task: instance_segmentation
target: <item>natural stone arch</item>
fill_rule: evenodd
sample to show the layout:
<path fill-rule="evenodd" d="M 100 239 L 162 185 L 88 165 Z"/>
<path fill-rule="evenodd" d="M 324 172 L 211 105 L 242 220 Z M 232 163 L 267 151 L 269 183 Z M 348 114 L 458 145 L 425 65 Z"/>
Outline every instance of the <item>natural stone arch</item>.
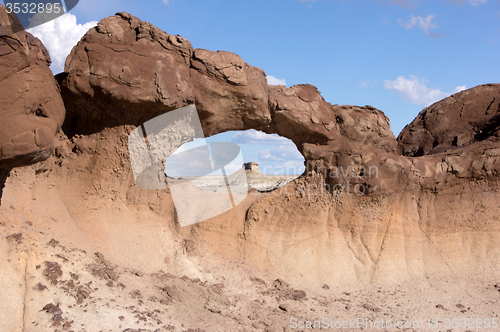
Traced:
<path fill-rule="evenodd" d="M 408 165 L 407 161 L 396 153 L 397 142 L 391 131 L 388 118 L 380 111 L 372 107 L 340 106 L 327 103 L 314 86 L 305 84 L 289 87 L 268 85 L 264 71 L 246 63 L 237 55 L 223 51 L 214 52 L 195 48 L 183 37 L 169 35 L 148 23 L 124 12 L 104 19 L 87 33 L 72 51 L 66 62 L 65 73 L 58 76 L 67 110 L 67 115 L 63 128 L 67 135 L 96 133 L 104 128 L 128 124 L 136 126 L 163 113 L 191 104 L 196 104 L 205 136 L 211 136 L 225 131 L 254 129 L 269 133 L 276 133 L 293 141 L 313 169 L 319 167 L 362 165 L 379 167 L 381 177 L 376 179 L 362 179 L 372 192 L 394 188 L 401 189 L 401 170 Z M 346 179 L 329 179 L 342 182 Z"/>

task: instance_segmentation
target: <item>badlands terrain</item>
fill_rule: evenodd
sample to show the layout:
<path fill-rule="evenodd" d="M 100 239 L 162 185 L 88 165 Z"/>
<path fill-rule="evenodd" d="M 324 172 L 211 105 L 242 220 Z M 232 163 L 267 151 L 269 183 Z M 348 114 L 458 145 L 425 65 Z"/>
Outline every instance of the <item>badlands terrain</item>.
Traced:
<path fill-rule="evenodd" d="M 23 31 L 14 34 L 4 7 L 0 5 L 0 295 L 0 332 L 34 331 L 309 331 L 317 320 L 337 331 L 495 331 L 500 312 L 500 173 L 500 84 L 487 84 L 463 91 L 426 108 L 395 138 L 385 113 L 371 106 L 332 105 L 312 85 L 268 86 L 264 71 L 245 63 L 236 53 L 196 49 L 184 37 L 171 35 L 125 12 L 104 19 L 81 39 L 66 61 L 65 72 L 52 77 L 49 53 L 38 39 Z M 290 138 L 306 159 L 307 169 L 302 176 L 273 191 L 252 190 L 240 204 L 225 213 L 193 225 L 181 228 L 169 189 L 143 189 L 136 184 L 130 162 L 128 139 L 133 130 L 157 116 L 194 103 L 206 137 L 231 130 L 256 129 Z"/>

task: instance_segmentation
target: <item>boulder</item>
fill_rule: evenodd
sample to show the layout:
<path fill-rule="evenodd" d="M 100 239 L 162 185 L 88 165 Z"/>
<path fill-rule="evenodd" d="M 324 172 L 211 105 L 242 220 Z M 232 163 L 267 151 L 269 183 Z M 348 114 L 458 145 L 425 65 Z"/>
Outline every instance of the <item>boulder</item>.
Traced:
<path fill-rule="evenodd" d="M 60 94 L 60 90 L 49 67 L 51 61 L 48 52 L 39 39 L 24 31 L 13 33 L 9 18 L 4 6 L 0 5 L 0 168 L 9 168 L 27 165 L 47 159 L 53 150 L 55 137 L 63 122 L 65 114 L 65 108 Z"/>
<path fill-rule="evenodd" d="M 85 35 L 68 57 L 64 74 L 58 76 L 62 86 L 63 95 L 68 109 L 64 129 L 67 134 L 97 132 L 103 128 L 126 124 L 138 125 L 156 116 L 171 110 L 195 103 L 204 122 L 205 135 L 211 135 L 231 128 L 240 129 L 248 129 L 253 124 L 269 124 L 271 120 L 267 107 L 267 85 L 264 71 L 246 64 L 238 55 L 224 51 L 215 52 L 193 48 L 190 42 L 183 37 L 170 35 L 148 23 L 126 13 L 119 13 L 112 17 L 105 18 Z"/>

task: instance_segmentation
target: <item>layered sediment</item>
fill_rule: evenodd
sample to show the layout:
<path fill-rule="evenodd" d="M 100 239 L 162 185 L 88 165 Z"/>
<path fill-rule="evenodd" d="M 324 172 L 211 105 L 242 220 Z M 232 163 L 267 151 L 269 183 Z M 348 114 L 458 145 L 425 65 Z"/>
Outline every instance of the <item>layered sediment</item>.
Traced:
<path fill-rule="evenodd" d="M 371 106 L 345 106 L 328 104 L 313 85 L 268 86 L 264 71 L 246 63 L 236 54 L 195 49 L 184 37 L 172 36 L 129 14 L 123 13 L 102 20 L 83 37 L 67 59 L 65 72 L 57 77 L 62 93 L 50 98 L 47 114 L 62 114 L 56 100 L 62 96 L 67 115 L 57 136 L 59 116 L 50 121 L 47 143 L 20 151 L 51 151 L 27 167 L 22 152 L 7 156 L 9 169 L 0 174 L 1 201 L 0 210 L 1 291 L 8 300 L 0 303 L 3 328 L 10 331 L 52 331 L 67 323 L 87 330 L 168 329 L 181 332 L 190 328 L 211 331 L 258 330 L 289 331 L 289 315 L 329 315 L 351 307 L 353 316 L 381 312 L 393 317 L 439 315 L 438 302 L 426 307 L 423 300 L 413 307 L 390 290 L 396 285 L 404 285 L 408 296 L 435 292 L 432 301 L 445 301 L 449 309 L 457 301 L 473 303 L 473 308 L 458 310 L 456 314 L 465 317 L 489 313 L 500 271 L 499 192 L 500 149 L 496 123 L 500 85 L 490 84 L 461 92 L 427 108 L 395 138 L 383 112 Z M 235 208 L 203 222 L 180 228 L 170 190 L 147 190 L 135 185 L 127 144 L 129 134 L 142 123 L 158 115 L 195 103 L 205 136 L 232 130 L 256 129 L 290 138 L 308 162 L 305 175 L 265 194 L 254 190 Z M 29 66 L 8 76 L 13 87 L 28 83 Z M 26 55 L 20 52 L 0 58 L 12 67 Z M 0 144 L 12 144 L 18 132 L 10 134 L 2 128 Z M 3 102 L 0 117 L 20 109 Z M 488 293 L 472 293 L 464 285 L 473 283 Z M 31 125 L 33 116 L 24 114 L 17 121 Z M 344 290 L 365 289 L 352 297 L 341 294 Z M 36 135 L 38 128 L 21 129 L 21 135 Z M 37 99 L 37 88 L 23 92 Z M 453 283 L 448 295 L 439 287 Z M 45 72 L 48 67 L 39 63 L 34 68 Z M 389 296 L 395 303 L 383 303 Z M 46 88 L 57 89 L 52 82 Z"/>

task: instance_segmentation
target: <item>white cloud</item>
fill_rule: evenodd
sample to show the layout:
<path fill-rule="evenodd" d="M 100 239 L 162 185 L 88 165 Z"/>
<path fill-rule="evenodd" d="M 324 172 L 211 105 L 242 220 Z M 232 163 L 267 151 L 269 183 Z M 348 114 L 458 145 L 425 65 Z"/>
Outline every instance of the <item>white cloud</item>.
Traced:
<path fill-rule="evenodd" d="M 266 75 L 267 81 L 267 83 L 270 85 L 285 85 L 286 87 L 286 83 L 285 79 L 278 79 L 272 76 L 268 75 L 267 77 Z"/>
<path fill-rule="evenodd" d="M 284 162 L 293 160 L 298 161 L 303 161 L 304 157 L 300 153 L 294 145 L 279 145 L 281 146 L 274 147 L 270 149 L 266 150 L 259 151 L 259 158 L 261 161 L 265 161 Z"/>
<path fill-rule="evenodd" d="M 52 61 L 51 69 L 54 74 L 56 74 L 63 71 L 66 58 L 77 43 L 86 32 L 91 28 L 97 25 L 97 21 L 94 21 L 83 24 L 77 24 L 76 16 L 75 16 L 70 13 L 67 13 L 46 23 L 27 30 L 36 37 L 40 39 L 48 50 Z"/>
<path fill-rule="evenodd" d="M 172 155 L 175 154 L 186 151 L 193 148 L 202 146 L 207 145 L 207 142 L 205 138 L 195 138 L 192 141 L 185 143 L 172 153 Z"/>
<path fill-rule="evenodd" d="M 26 27 L 26 29 L 29 29 L 53 20 L 60 16 L 62 16 L 62 9 L 60 9 L 60 12 L 56 13 L 56 11 L 45 12 L 37 13 L 30 18 L 28 18 L 29 23 Z"/>
<path fill-rule="evenodd" d="M 487 0 L 445 0 L 448 2 L 457 3 L 455 4 L 463 5 L 467 2 L 468 3 L 472 6 L 475 6 L 487 3 L 489 1 Z"/>
<path fill-rule="evenodd" d="M 395 91 L 403 101 L 407 101 L 426 107 L 434 103 L 455 93 L 465 90 L 467 86 L 457 86 L 452 92 L 444 92 L 439 89 L 435 89 L 427 87 L 427 80 L 418 77 L 414 75 L 408 75 L 410 77 L 400 76 L 394 80 L 384 80 L 384 89 Z"/>
<path fill-rule="evenodd" d="M 418 16 L 416 17 L 412 15 L 410 19 L 404 22 L 402 20 L 398 20 L 399 24 L 407 29 L 412 29 L 416 26 L 422 29 L 425 33 L 429 35 L 430 33 L 430 29 L 433 29 L 438 27 L 438 25 L 431 22 L 435 18 L 435 16 L 431 14 L 426 17 Z"/>
<path fill-rule="evenodd" d="M 291 145 L 295 147 L 292 141 L 284 137 L 282 137 L 276 134 L 267 134 L 263 132 L 252 129 L 245 131 L 237 132 L 231 139 L 232 143 L 243 144 L 250 144 L 273 145 Z"/>
<path fill-rule="evenodd" d="M 165 5 L 168 5 L 169 4 L 169 0 L 162 0 Z"/>
<path fill-rule="evenodd" d="M 416 9 L 417 3 L 421 0 L 388 0 L 388 2 L 392 5 L 398 5 L 405 8 L 412 10 Z M 471 5 L 471 6 L 475 6 L 488 3 L 488 0 L 445 0 L 448 2 L 455 3 L 460 5 L 464 5 L 467 3 Z M 386 0 L 376 0 L 379 2 L 383 2 Z M 347 0 L 342 0 L 345 1 L 349 1 Z M 302 1 L 300 2 L 304 2 L 306 1 Z"/>

